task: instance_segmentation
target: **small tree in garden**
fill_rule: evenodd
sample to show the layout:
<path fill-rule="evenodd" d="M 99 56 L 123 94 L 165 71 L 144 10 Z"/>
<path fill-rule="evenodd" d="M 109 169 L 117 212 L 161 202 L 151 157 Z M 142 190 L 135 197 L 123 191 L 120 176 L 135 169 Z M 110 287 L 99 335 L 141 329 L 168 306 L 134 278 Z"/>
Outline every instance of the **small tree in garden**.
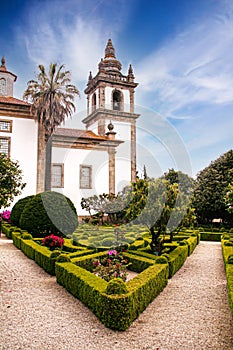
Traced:
<path fill-rule="evenodd" d="M 0 208 L 9 206 L 12 201 L 13 201 L 14 197 L 19 195 L 25 186 L 26 185 L 22 180 L 22 172 L 19 167 L 19 165 L 17 161 L 13 161 L 10 159 L 4 154 L 0 153 Z"/>
<path fill-rule="evenodd" d="M 125 213 L 124 212 L 126 195 L 124 191 L 123 191 L 117 195 L 104 193 L 99 195 L 95 195 L 91 197 L 86 198 L 82 198 L 81 203 L 81 207 L 89 212 L 90 216 L 94 217 L 98 216 L 101 224 L 103 224 L 104 215 L 108 215 L 109 221 L 111 223 L 117 223 L 120 221 L 122 221 Z"/>
<path fill-rule="evenodd" d="M 184 222 L 193 212 L 190 208 L 190 195 L 180 191 L 177 183 L 172 184 L 168 181 L 160 178 L 161 179 L 150 179 L 146 180 L 138 179 L 132 186 L 131 200 L 126 212 L 127 219 L 130 221 L 134 220 L 136 222 L 147 226 L 151 234 L 151 250 L 161 252 L 164 240 L 165 234 L 170 234 L 170 241 L 172 241 L 174 234 L 177 233 Z"/>

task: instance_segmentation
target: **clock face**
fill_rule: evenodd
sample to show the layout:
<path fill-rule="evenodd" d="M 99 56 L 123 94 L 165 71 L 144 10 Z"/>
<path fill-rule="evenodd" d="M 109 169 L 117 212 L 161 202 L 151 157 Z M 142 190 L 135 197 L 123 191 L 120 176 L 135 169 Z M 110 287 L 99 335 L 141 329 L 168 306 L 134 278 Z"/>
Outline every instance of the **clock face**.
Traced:
<path fill-rule="evenodd" d="M 5 95 L 6 93 L 6 80 L 3 78 L 1 78 L 0 81 L 0 95 Z"/>

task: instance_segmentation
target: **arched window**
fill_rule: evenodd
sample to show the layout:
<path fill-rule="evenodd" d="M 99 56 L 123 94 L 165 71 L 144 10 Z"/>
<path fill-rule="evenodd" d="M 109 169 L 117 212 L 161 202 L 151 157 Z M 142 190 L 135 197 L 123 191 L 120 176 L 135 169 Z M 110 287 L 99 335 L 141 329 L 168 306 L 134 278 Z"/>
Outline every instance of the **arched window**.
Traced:
<path fill-rule="evenodd" d="M 94 93 L 92 97 L 92 111 L 96 110 L 96 93 Z"/>
<path fill-rule="evenodd" d="M 5 95 L 6 93 L 6 79 L 5 78 L 1 78 L 0 81 L 0 95 Z"/>
<path fill-rule="evenodd" d="M 122 108 L 123 104 L 123 97 L 121 92 L 117 90 L 114 90 L 113 93 L 113 110 L 120 110 L 124 109 Z"/>

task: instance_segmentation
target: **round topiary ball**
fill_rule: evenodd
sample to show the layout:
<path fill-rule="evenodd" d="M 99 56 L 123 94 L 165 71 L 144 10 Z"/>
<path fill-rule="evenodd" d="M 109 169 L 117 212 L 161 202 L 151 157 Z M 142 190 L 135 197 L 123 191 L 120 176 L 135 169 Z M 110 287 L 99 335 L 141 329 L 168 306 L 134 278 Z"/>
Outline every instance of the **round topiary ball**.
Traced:
<path fill-rule="evenodd" d="M 31 233 L 35 237 L 44 237 L 50 234 L 64 236 L 68 234 L 72 234 L 78 225 L 78 219 L 76 210 L 73 204 L 70 199 L 59 193 L 51 191 L 47 191 L 36 195 L 26 204 L 20 218 L 20 227 L 26 230 Z"/>
<path fill-rule="evenodd" d="M 15 226 L 19 226 L 20 224 L 20 218 L 25 206 L 34 196 L 35 195 L 31 195 L 21 199 L 16 202 L 11 211 L 10 220 L 11 220 L 11 224 Z"/>
<path fill-rule="evenodd" d="M 127 287 L 124 281 L 120 278 L 115 278 L 111 280 L 110 280 L 107 285 L 106 290 L 106 294 L 110 295 L 113 294 L 124 294 L 128 293 Z"/>

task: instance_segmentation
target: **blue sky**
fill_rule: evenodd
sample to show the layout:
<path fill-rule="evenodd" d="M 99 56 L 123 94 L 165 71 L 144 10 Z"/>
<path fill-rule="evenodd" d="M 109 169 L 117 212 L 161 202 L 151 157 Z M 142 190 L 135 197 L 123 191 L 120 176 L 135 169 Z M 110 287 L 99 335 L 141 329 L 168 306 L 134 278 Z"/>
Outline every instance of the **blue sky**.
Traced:
<path fill-rule="evenodd" d="M 67 69 L 71 70 L 73 81 L 81 92 L 81 98 L 77 104 L 77 120 L 79 124 L 82 112 L 86 106 L 86 99 L 83 92 L 90 69 L 96 75 L 98 63 L 103 56 L 107 39 L 111 36 L 117 55 L 123 66 L 122 72 L 126 74 L 130 62 L 133 66 L 136 79 L 139 84 L 135 96 L 138 111 L 142 114 L 138 122 L 138 160 L 141 165 L 146 164 L 149 175 L 154 176 L 156 172 L 165 171 L 170 167 L 177 168 L 194 176 L 211 162 L 225 152 L 232 148 L 233 136 L 233 2 L 229 0 L 114 0 L 69 0 L 65 1 L 55 0 L 30 1 L 18 0 L 9 0 L 1 3 L 0 24 L 0 55 L 5 55 L 7 68 L 19 77 L 15 86 L 15 97 L 22 98 L 28 80 L 35 78 L 38 64 L 47 65 L 51 62 L 65 63 Z"/>

